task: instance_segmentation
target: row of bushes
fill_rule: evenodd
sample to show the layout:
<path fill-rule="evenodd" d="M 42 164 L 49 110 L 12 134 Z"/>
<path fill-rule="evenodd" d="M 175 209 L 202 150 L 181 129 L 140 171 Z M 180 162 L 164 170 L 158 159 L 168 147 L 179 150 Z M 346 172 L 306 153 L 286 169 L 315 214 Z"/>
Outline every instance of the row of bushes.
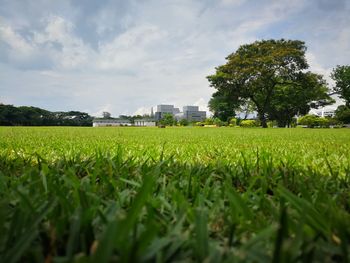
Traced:
<path fill-rule="evenodd" d="M 291 127 L 296 127 L 297 125 L 301 125 L 310 128 L 320 127 L 321 128 L 336 127 L 340 127 L 344 124 L 342 122 L 334 118 L 328 117 L 320 117 L 313 115 L 306 115 L 297 119 L 295 118 L 292 120 Z M 260 120 L 246 120 L 231 118 L 228 122 L 224 122 L 217 118 L 209 118 L 204 121 L 195 123 L 194 125 L 199 126 L 215 126 L 219 127 L 223 126 L 236 127 L 238 126 L 243 127 L 260 127 Z M 268 127 L 277 127 L 278 125 L 276 121 L 268 121 Z"/>
<path fill-rule="evenodd" d="M 222 121 L 218 118 L 209 118 L 202 122 L 197 122 L 193 124 L 196 126 L 215 126 L 219 127 L 224 126 L 235 127 L 239 126 L 244 127 L 256 127 L 260 126 L 260 122 L 257 120 L 244 120 L 237 118 L 232 118 L 227 122 Z"/>
<path fill-rule="evenodd" d="M 313 115 L 307 115 L 300 117 L 298 120 L 298 124 L 301 125 L 309 127 L 307 128 L 312 128 L 317 127 L 324 128 L 342 126 L 342 122 L 334 118 L 326 117 L 320 117 Z"/>

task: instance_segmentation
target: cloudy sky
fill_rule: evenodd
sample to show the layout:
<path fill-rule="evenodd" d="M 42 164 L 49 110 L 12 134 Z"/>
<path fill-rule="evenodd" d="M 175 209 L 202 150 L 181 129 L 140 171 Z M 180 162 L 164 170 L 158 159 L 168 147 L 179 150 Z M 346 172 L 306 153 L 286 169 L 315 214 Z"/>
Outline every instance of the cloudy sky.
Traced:
<path fill-rule="evenodd" d="M 324 74 L 327 80 L 332 67 L 350 63 L 350 0 L 265 0 L 168 0 L 51 0 L 0 0 L 0 102 L 7 104 L 38 106 L 52 111 L 67 110 L 78 110 L 97 115 L 104 111 L 110 111 L 113 115 L 143 113 L 149 112 L 151 107 L 161 103 L 171 103 L 181 107 L 188 104 L 196 104 L 204 110 L 213 91 L 208 84 L 206 76 L 214 72 L 215 67 L 225 62 L 225 57 L 236 50 L 240 45 L 262 39 L 276 38 L 297 39 L 305 41 L 308 48 L 307 57 L 312 71 Z"/>

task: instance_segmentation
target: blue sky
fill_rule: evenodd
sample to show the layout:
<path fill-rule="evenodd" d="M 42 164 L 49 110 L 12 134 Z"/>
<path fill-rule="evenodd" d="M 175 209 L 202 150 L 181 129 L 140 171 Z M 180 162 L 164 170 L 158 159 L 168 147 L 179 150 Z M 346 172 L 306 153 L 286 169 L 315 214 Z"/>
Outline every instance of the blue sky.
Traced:
<path fill-rule="evenodd" d="M 324 75 L 332 86 L 329 75 L 333 67 L 350 63 L 350 0 L 290 0 L 286 1 L 210 0 L 199 1 L 183 0 L 166 1 L 156 0 L 131 1 L 119 0 L 63 0 L 59 1 L 39 0 L 0 0 L 0 102 L 8 104 L 38 106 L 52 111 L 67 110 L 81 110 L 97 116 L 103 111 L 109 111 L 113 115 L 143 113 L 149 112 L 151 107 L 161 103 L 170 103 L 181 106 L 194 103 L 204 110 L 213 91 L 205 77 L 213 73 L 215 67 L 225 62 L 225 57 L 236 50 L 240 45 L 262 39 L 276 38 L 297 39 L 305 41 L 308 48 L 307 57 L 311 70 Z"/>

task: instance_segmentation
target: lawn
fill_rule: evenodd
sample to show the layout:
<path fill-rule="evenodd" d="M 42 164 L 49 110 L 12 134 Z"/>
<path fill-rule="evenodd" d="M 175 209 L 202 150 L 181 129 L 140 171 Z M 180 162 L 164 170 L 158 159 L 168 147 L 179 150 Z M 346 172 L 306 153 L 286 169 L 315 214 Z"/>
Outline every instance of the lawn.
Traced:
<path fill-rule="evenodd" d="M 184 261 L 189 262 L 280 262 L 349 261 L 350 238 L 350 129 L 306 129 L 214 128 L 194 127 L 161 129 L 128 127 L 113 128 L 31 127 L 0 127 L 0 257 L 6 262 L 148 262 Z"/>

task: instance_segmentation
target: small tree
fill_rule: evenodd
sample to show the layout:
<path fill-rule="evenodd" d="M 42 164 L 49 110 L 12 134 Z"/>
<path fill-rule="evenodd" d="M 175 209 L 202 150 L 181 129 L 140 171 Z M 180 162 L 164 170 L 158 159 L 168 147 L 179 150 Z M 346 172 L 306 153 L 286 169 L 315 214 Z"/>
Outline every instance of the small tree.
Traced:
<path fill-rule="evenodd" d="M 188 120 L 186 119 L 181 119 L 179 122 L 180 125 L 183 126 L 188 126 L 189 124 Z"/>
<path fill-rule="evenodd" d="M 217 126 L 218 127 L 225 126 L 225 122 L 222 121 L 218 118 L 214 118 L 213 120 L 213 124 Z"/>
<path fill-rule="evenodd" d="M 340 121 L 346 124 L 350 124 L 350 108 L 345 106 L 346 105 L 342 105 L 338 107 L 335 113 L 335 118 Z"/>
<path fill-rule="evenodd" d="M 112 118 L 111 117 L 111 114 L 108 112 L 104 112 L 102 113 L 103 117 L 103 118 L 108 119 Z"/>
<path fill-rule="evenodd" d="M 345 99 L 347 107 L 350 107 L 350 67 L 349 65 L 345 66 L 340 66 L 338 65 L 333 71 L 331 75 L 331 78 L 336 82 L 335 91 L 339 92 L 342 98 Z"/>
<path fill-rule="evenodd" d="M 159 123 L 162 125 L 171 126 L 173 126 L 174 122 L 174 118 L 172 114 L 165 114 L 163 118 L 161 119 Z"/>
<path fill-rule="evenodd" d="M 230 127 L 234 127 L 237 126 L 237 119 L 235 118 L 231 118 L 229 121 L 229 125 Z"/>

